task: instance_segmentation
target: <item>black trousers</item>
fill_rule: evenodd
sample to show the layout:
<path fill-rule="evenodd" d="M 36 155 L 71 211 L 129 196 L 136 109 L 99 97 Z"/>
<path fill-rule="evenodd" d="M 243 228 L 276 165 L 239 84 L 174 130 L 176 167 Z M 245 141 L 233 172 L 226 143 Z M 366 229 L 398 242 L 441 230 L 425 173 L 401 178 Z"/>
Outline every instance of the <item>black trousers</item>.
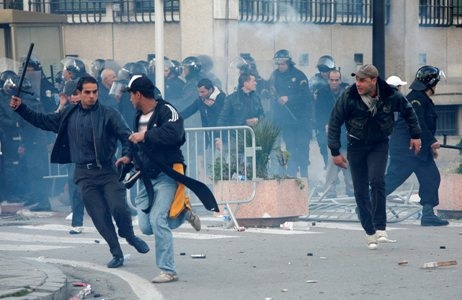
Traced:
<path fill-rule="evenodd" d="M 98 231 L 108 244 L 112 255 L 119 257 L 123 255 L 112 220 L 114 218 L 120 236 L 126 238 L 134 237 L 131 215 L 126 199 L 126 191 L 124 186 L 118 180 L 118 174 L 114 166 L 110 166 L 102 168 L 88 169 L 82 167 L 76 166 L 74 177 L 74 181 L 80 188 L 85 207 L 95 226 Z"/>
<path fill-rule="evenodd" d="M 420 159 L 416 157 L 412 157 L 408 155 L 390 154 L 390 163 L 387 169 L 387 173 L 385 178 L 386 188 L 386 195 L 390 194 L 406 181 L 412 173 L 415 173 L 419 183 L 419 189 L 420 205 L 432 205 L 433 208 L 439 204 L 439 197 L 438 192 L 441 180 L 439 171 L 433 158 L 430 158 L 426 161 Z"/>
<path fill-rule="evenodd" d="M 372 235 L 378 230 L 385 230 L 386 226 L 386 207 L 385 184 L 385 172 L 388 156 L 388 139 L 374 143 L 369 143 L 362 141 L 352 139 L 348 144 L 347 156 L 351 173 L 354 189 L 355 198 L 359 211 L 359 216 L 362 227 L 368 235 Z"/>
<path fill-rule="evenodd" d="M 282 129 L 282 136 L 286 145 L 286 149 L 289 153 L 290 157 L 288 161 L 287 172 L 289 176 L 296 176 L 299 170 L 300 170 L 301 177 L 308 177 L 309 153 L 309 144 L 312 136 L 311 129 L 307 130 L 304 126 L 296 124 L 291 124 L 289 125 L 285 125 Z"/>

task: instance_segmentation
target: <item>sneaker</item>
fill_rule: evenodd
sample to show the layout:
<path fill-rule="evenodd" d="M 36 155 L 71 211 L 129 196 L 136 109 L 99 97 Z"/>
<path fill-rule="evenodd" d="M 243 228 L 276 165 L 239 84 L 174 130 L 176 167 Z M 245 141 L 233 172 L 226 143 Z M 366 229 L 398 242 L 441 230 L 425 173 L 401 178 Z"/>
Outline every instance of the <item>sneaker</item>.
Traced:
<path fill-rule="evenodd" d="M 392 240 L 388 238 L 387 232 L 384 230 L 376 230 L 377 241 L 383 243 L 395 243 L 396 241 L 397 240 Z"/>
<path fill-rule="evenodd" d="M 377 244 L 377 238 L 376 234 L 372 234 L 374 235 L 366 235 L 368 248 L 369 250 L 373 250 L 377 249 L 378 245 Z"/>
<path fill-rule="evenodd" d="M 191 211 L 190 213 L 190 217 L 189 217 L 188 221 L 191 225 L 196 231 L 200 231 L 201 229 L 201 222 L 198 216 Z"/>
<path fill-rule="evenodd" d="M 73 227 L 69 232 L 69 234 L 81 234 L 83 231 L 83 227 Z"/>
<path fill-rule="evenodd" d="M 176 281 L 178 280 L 178 276 L 174 274 L 163 272 L 160 273 L 160 274 L 155 277 L 150 281 L 153 283 L 166 283 Z"/>

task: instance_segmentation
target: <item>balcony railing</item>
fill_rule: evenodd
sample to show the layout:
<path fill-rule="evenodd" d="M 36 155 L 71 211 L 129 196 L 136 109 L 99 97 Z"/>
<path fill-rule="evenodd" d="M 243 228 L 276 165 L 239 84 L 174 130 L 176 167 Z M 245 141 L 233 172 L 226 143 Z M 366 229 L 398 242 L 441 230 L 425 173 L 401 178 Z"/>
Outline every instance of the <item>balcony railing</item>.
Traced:
<path fill-rule="evenodd" d="M 49 0 L 45 1 L 39 0 L 28 0 L 26 9 L 30 11 L 58 14 L 63 14 L 67 15 L 69 23 L 105 23 L 109 22 L 114 23 L 154 23 L 155 17 L 155 13 L 154 0 Z M 179 22 L 179 0 L 164 0 L 164 21 L 168 23 L 173 22 Z"/>
<path fill-rule="evenodd" d="M 419 0 L 419 25 L 425 27 L 446 27 L 453 26 L 462 27 L 462 0 Z"/>
<path fill-rule="evenodd" d="M 240 20 L 243 22 L 263 22 L 267 23 L 290 22 L 324 24 L 331 24 L 336 23 L 348 25 L 372 25 L 372 6 L 373 0 L 240 0 Z M 386 24 L 389 20 L 389 16 L 390 0 L 386 0 Z"/>
<path fill-rule="evenodd" d="M 240 22 L 263 23 L 302 23 L 325 24 L 363 25 L 372 25 L 372 6 L 375 0 L 239 0 L 239 18 Z M 67 15 L 69 23 L 154 23 L 155 12 L 154 0 L 0 0 L 0 9 L 14 9 Z M 419 0 L 419 25 L 429 27 L 444 27 L 453 26 L 462 27 L 462 0 Z M 180 0 L 164 0 L 164 20 L 168 23 L 180 21 Z M 390 0 L 386 0 L 386 8 L 385 23 L 389 22 Z"/>

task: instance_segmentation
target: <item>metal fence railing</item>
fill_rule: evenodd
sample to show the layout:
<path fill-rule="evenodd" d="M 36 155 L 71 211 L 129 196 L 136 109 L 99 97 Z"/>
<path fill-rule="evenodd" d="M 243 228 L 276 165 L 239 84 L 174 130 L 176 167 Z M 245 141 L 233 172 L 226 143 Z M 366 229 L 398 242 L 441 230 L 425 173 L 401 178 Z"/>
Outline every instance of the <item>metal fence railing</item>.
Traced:
<path fill-rule="evenodd" d="M 419 25 L 425 27 L 448 27 L 453 25 L 458 27 L 462 26 L 462 0 L 419 0 Z"/>
<path fill-rule="evenodd" d="M 263 23 L 293 22 L 300 23 L 356 25 L 371 25 L 373 0 L 239 0 L 239 18 L 240 22 Z M 154 17 L 155 11 L 154 0 L 26 0 L 22 1 L 8 0 L 1 0 L 0 9 L 13 9 L 67 15 L 69 23 L 154 23 Z M 419 26 L 434 27 L 462 26 L 462 0 L 419 0 L 418 4 L 419 14 Z M 166 0 L 163 2 L 164 8 L 164 21 L 168 23 L 175 23 L 180 21 L 180 0 Z M 386 0 L 385 24 L 389 24 L 391 0 Z"/>
<path fill-rule="evenodd" d="M 266 23 L 289 22 L 324 24 L 333 24 L 335 23 L 347 25 L 372 25 L 372 8 L 373 0 L 239 0 L 240 21 L 245 22 L 262 22 Z M 389 20 L 390 1 L 386 0 L 386 24 Z"/>
<path fill-rule="evenodd" d="M 256 153 L 257 149 L 254 131 L 249 126 L 234 126 L 230 127 L 186 128 L 186 143 L 182 149 L 187 165 L 187 169 L 186 174 L 207 184 L 214 194 L 218 203 L 222 208 L 226 207 L 228 211 L 235 228 L 240 228 L 235 217 L 235 213 L 239 210 L 240 205 L 251 202 L 255 197 L 256 189 Z M 194 194 L 190 194 L 190 197 L 192 206 L 200 206 L 202 205 Z M 216 147 L 216 141 L 222 146 Z"/>
<path fill-rule="evenodd" d="M 69 23 L 77 24 L 84 23 L 154 23 L 155 17 L 155 13 L 154 0 L 116 0 L 112 1 L 104 0 L 33 0 L 24 1 L 22 8 L 13 8 L 16 9 L 22 9 L 30 11 L 66 15 Z M 163 2 L 164 8 L 164 22 L 168 23 L 179 22 L 179 0 L 166 0 Z"/>
<path fill-rule="evenodd" d="M 245 126 L 231 126 L 233 127 L 186 128 L 186 142 L 182 148 L 183 153 L 187 167 L 186 174 L 190 177 L 204 182 L 213 192 L 222 210 L 226 206 L 235 228 L 240 228 L 234 215 L 239 209 L 240 205 L 248 203 L 254 199 L 256 191 L 256 153 L 257 149 L 254 131 L 251 127 Z M 68 165 L 51 164 L 49 161 L 49 174 L 43 178 L 54 180 L 67 177 Z M 202 206 L 198 198 L 187 189 L 192 206 Z M 132 205 L 132 201 L 135 194 L 131 190 L 127 190 L 128 203 Z M 221 146 L 216 148 L 215 142 L 217 138 Z M 135 187 L 139 189 L 139 181 Z"/>

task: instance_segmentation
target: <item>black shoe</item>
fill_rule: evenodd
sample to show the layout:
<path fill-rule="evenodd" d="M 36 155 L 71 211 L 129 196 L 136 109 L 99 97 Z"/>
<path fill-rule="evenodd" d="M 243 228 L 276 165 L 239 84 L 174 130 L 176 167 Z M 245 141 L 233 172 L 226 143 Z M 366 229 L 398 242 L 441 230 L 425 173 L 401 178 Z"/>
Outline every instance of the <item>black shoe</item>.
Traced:
<path fill-rule="evenodd" d="M 129 244 L 135 248 L 138 252 L 143 254 L 149 252 L 150 249 L 146 242 L 145 242 L 141 239 L 135 236 L 126 239 L 128 243 Z"/>
<path fill-rule="evenodd" d="M 447 221 L 442 219 L 435 215 L 433 210 L 433 206 L 426 204 L 428 205 L 423 205 L 421 221 L 421 226 L 446 226 L 450 223 Z"/>
<path fill-rule="evenodd" d="M 116 257 L 113 258 L 107 265 L 108 268 L 117 268 L 122 266 L 124 262 L 124 259 L 125 258 L 116 256 Z"/>
<path fill-rule="evenodd" d="M 432 215 L 428 216 L 422 216 L 421 221 L 421 226 L 445 226 L 449 225 L 449 222 L 446 220 L 444 220 L 435 215 Z"/>

